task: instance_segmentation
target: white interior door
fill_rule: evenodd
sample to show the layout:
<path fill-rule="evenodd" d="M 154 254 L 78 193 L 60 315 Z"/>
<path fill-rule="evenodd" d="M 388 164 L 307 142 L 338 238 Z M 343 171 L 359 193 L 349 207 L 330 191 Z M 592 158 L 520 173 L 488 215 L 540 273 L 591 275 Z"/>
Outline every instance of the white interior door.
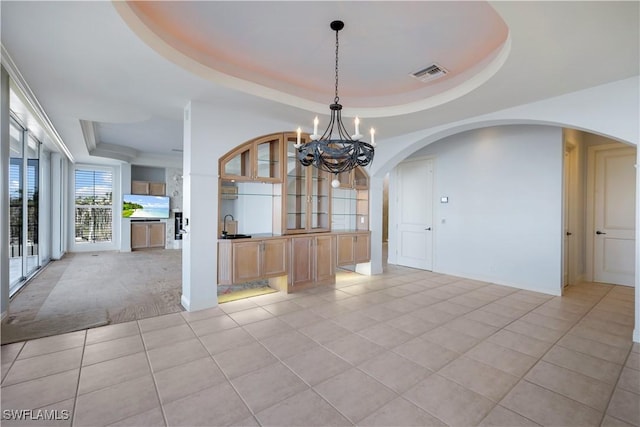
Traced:
<path fill-rule="evenodd" d="M 400 163 L 397 168 L 398 220 L 397 239 L 397 264 L 427 270 L 433 270 L 433 232 L 432 228 L 433 206 L 433 159 L 422 159 Z"/>
<path fill-rule="evenodd" d="M 563 196 L 564 208 L 564 213 L 563 217 L 564 229 L 563 256 L 563 286 L 565 287 L 570 284 L 569 275 L 569 259 L 571 255 L 570 241 L 569 237 L 571 236 L 569 215 L 570 205 L 569 199 L 571 174 L 570 171 L 570 151 L 565 147 L 564 164 L 564 192 Z"/>
<path fill-rule="evenodd" d="M 608 150 L 599 150 L 595 156 L 595 164 L 594 261 L 594 281 L 615 284 L 633 286 L 635 273 L 635 193 L 636 171 L 635 166 L 636 152 L 634 148 L 620 148 Z"/>
<path fill-rule="evenodd" d="M 577 231 L 578 226 L 577 215 L 577 193 L 578 189 L 577 164 L 577 152 L 575 144 L 566 141 L 565 146 L 564 169 L 564 241 L 563 264 L 563 286 L 574 284 L 577 274 L 577 265 L 576 267 L 578 253 L 577 244 Z"/>

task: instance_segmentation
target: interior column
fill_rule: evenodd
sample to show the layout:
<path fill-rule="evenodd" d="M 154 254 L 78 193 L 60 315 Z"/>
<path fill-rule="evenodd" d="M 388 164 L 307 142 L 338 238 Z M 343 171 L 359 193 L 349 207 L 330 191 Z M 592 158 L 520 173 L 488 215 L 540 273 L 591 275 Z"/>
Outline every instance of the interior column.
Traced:
<path fill-rule="evenodd" d="M 184 110 L 183 181 L 183 228 L 186 233 L 183 236 L 182 263 L 182 294 L 181 303 L 187 311 L 194 311 L 217 306 L 217 223 L 218 201 L 218 160 L 221 154 L 217 153 L 211 115 L 206 113 L 206 107 L 192 101 Z"/>
<path fill-rule="evenodd" d="M 369 275 L 381 274 L 383 272 L 382 245 L 383 213 L 383 203 L 384 179 L 372 175 L 370 176 L 369 199 L 369 210 L 370 220 L 371 240 L 370 244 L 371 252 L 371 259 L 370 263 L 359 265 L 357 269 L 358 273 Z"/>
<path fill-rule="evenodd" d="M 640 148 L 638 144 L 636 144 L 636 154 L 637 158 L 635 168 L 636 166 L 636 206 L 635 217 L 636 221 L 635 228 L 635 304 L 635 323 L 633 335 L 633 341 L 640 344 L 640 170 Z"/>

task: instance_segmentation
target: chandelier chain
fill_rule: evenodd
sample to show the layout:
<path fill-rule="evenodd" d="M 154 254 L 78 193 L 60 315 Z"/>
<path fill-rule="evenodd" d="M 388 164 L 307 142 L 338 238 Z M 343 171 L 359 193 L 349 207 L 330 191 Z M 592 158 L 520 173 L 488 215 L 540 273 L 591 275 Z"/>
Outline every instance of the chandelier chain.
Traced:
<path fill-rule="evenodd" d="M 335 94 L 334 103 L 337 104 L 339 103 L 338 88 L 338 61 L 339 55 L 338 57 L 339 45 L 339 32 L 340 31 L 336 30 L 336 42 L 335 46 L 336 46 L 335 74 Z"/>

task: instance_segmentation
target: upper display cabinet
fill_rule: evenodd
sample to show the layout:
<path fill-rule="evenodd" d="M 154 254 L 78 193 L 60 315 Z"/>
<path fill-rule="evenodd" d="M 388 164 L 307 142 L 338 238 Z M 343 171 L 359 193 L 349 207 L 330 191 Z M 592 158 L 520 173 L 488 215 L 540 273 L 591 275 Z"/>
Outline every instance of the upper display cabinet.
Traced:
<path fill-rule="evenodd" d="M 360 167 L 356 167 L 356 168 L 350 171 L 341 173 L 336 176 L 340 184 L 339 188 L 353 189 L 360 190 L 368 190 L 369 186 L 369 179 L 368 175 L 365 170 Z"/>
<path fill-rule="evenodd" d="M 267 135 L 251 140 L 229 152 L 219 160 L 220 171 L 219 202 L 219 213 L 220 233 L 224 227 L 224 217 L 232 218 L 228 223 L 236 222 L 239 233 L 260 234 L 269 233 L 283 235 L 336 231 L 363 231 L 369 229 L 369 178 L 365 170 L 359 167 L 352 171 L 338 175 L 341 184 L 339 188 L 332 188 L 331 183 L 335 176 L 312 166 L 302 166 L 297 157 L 297 133 L 290 132 Z M 309 135 L 301 133 L 300 142 L 304 144 L 308 141 Z"/>
<path fill-rule="evenodd" d="M 226 155 L 220 160 L 220 175 L 222 179 L 233 181 L 280 182 L 282 182 L 282 134 L 265 136 L 244 144 Z"/>
<path fill-rule="evenodd" d="M 331 222 L 330 218 L 331 206 L 330 208 L 331 199 L 330 174 L 311 166 L 306 167 L 301 165 L 296 156 L 297 152 L 295 146 L 297 134 L 285 134 L 286 154 L 286 176 L 282 199 L 283 205 L 283 229 L 286 234 L 316 232 L 329 231 Z M 305 142 L 304 136 L 300 141 Z"/>

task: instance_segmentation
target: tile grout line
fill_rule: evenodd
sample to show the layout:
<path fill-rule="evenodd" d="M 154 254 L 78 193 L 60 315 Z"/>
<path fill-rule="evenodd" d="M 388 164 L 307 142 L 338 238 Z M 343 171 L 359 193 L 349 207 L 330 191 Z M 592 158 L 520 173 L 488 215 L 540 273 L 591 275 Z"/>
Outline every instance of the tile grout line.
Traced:
<path fill-rule="evenodd" d="M 80 365 L 78 371 L 78 378 L 77 378 L 75 394 L 73 401 L 73 405 L 71 415 L 71 419 L 70 426 L 74 426 L 76 419 L 77 402 L 79 395 L 79 389 L 80 381 L 82 373 L 82 364 L 84 357 L 85 350 L 87 337 L 87 332 L 85 329 L 82 348 L 82 352 L 80 360 Z"/>
<path fill-rule="evenodd" d="M 186 323 L 187 323 L 199 342 L 208 354 L 208 356 L 220 371 L 229 385 L 238 397 L 243 403 L 251 415 L 258 425 L 262 425 L 261 424 L 253 411 L 244 398 L 239 392 L 226 373 L 215 359 L 214 355 L 210 352 L 202 341 L 200 336 L 192 329 L 190 322 L 185 319 Z M 252 335 L 247 332 L 227 313 L 220 309 L 224 312 L 223 316 L 226 316 L 236 323 L 237 327 L 250 335 L 251 337 L 255 339 Z M 175 401 L 189 397 L 206 389 L 205 388 L 175 400 Z M 222 331 L 217 331 L 207 335 L 211 335 Z M 162 402 L 161 404 L 164 414 L 164 408 Z M 223 330 L 229 330 L 234 328 L 229 328 Z M 255 372 L 256 370 L 250 372 Z M 214 386 L 210 386 L 209 388 Z"/>
<path fill-rule="evenodd" d="M 506 329 L 506 327 L 517 321 L 521 320 L 525 316 L 554 298 L 550 298 L 532 307 L 532 308 L 510 322 L 504 325 L 496 331 L 488 336 L 484 338 L 478 343 L 474 345 L 468 349 L 457 358 L 447 363 L 441 367 L 435 372 L 436 374 L 441 370 L 447 366 L 451 364 L 457 360 L 461 357 L 466 357 L 465 355 L 471 350 L 487 340 L 501 331 Z M 443 377 L 457 384 L 465 389 L 473 392 L 485 398 L 494 403 L 490 410 L 479 420 L 479 425 L 497 406 L 501 406 L 500 403 L 516 386 L 518 384 L 524 379 L 524 377 L 528 372 L 536 363 L 537 363 L 536 361 L 525 373 L 519 377 L 518 381 L 515 382 L 513 386 L 508 389 L 498 401 L 494 402 L 493 400 L 474 391 L 469 389 L 465 386 L 453 380 L 446 377 Z M 479 307 L 472 311 L 473 312 L 481 309 L 481 308 L 493 303 L 497 303 L 501 300 L 517 293 L 519 291 L 516 291 L 499 298 L 498 299 L 483 305 Z M 523 414 L 517 414 L 527 419 L 530 419 Z M 524 334 L 519 334 L 527 337 L 534 338 Z M 544 355 L 543 355 L 538 358 L 538 361 L 540 361 Z M 484 363 L 473 358 L 471 359 L 475 360 L 480 363 Z M 508 348 L 511 350 L 515 351 L 519 353 L 524 354 L 515 350 Z M 499 371 L 504 372 L 510 375 L 509 373 L 501 370 Z M 518 332 L 510 331 L 516 333 Z"/>
<path fill-rule="evenodd" d="M 357 425 L 352 421 L 329 401 L 323 397 L 320 393 L 315 390 L 314 386 L 310 384 L 296 372 L 281 358 L 274 353 L 268 348 L 258 339 L 252 336 L 252 337 L 267 351 L 273 356 L 285 367 L 293 374 L 303 382 L 309 389 L 330 406 L 339 414 L 346 420 L 353 425 Z M 355 368 L 352 364 L 344 359 L 338 355 L 332 352 L 323 345 L 307 335 L 299 331 L 299 328 L 292 327 L 294 332 L 300 333 L 302 335 L 308 338 L 318 345 L 322 348 L 328 351 L 333 354 L 337 357 L 343 360 L 348 364 Z M 285 400 L 293 397 L 293 394 L 272 405 L 262 410 L 263 411 L 276 406 L 281 403 Z M 339 375 L 344 372 L 339 372 L 332 376 L 323 380 L 321 383 L 326 381 Z M 258 424 L 262 425 L 257 418 L 256 414 L 254 414 L 254 418 L 257 420 Z M 249 372 L 254 372 L 258 370 L 257 369 Z M 307 350 L 300 352 L 303 353 Z M 290 357 L 296 356 L 295 354 Z M 235 391 L 240 394 L 237 390 Z"/>
<path fill-rule="evenodd" d="M 140 337 L 143 344 L 143 348 L 153 383 L 156 394 L 156 397 L 158 401 L 165 426 L 169 426 L 163 404 L 161 399 L 157 383 L 150 360 L 148 351 L 146 343 L 140 324 L 140 320 L 135 320 L 136 324 L 137 324 Z M 145 412 L 140 412 L 140 413 L 132 415 L 130 416 L 139 415 Z M 129 417 L 126 417 L 115 422 L 124 420 Z"/>
<path fill-rule="evenodd" d="M 600 425 L 602 425 L 604 419 L 607 415 L 607 412 L 617 388 L 625 366 L 630 354 L 633 349 L 633 340 L 632 345 L 629 349 L 621 368 L 618 374 L 617 379 L 610 394 L 600 419 Z M 616 287 L 612 285 L 611 289 L 597 302 L 599 303 Z M 593 308 L 588 312 L 590 313 L 597 305 L 596 303 Z"/>
<path fill-rule="evenodd" d="M 595 302 L 591 306 L 575 323 L 573 326 L 562 335 L 539 357 L 537 362 L 534 364 L 522 375 L 520 380 L 512 387 L 509 390 L 500 401 L 502 401 L 521 381 L 525 381 L 556 394 L 558 394 L 566 398 L 599 412 L 601 412 L 592 407 L 563 394 L 538 384 L 529 381 L 525 379 L 526 375 L 537 365 L 552 348 L 578 324 L 591 312 L 596 305 L 604 299 L 604 297 L 614 288 L 613 286 Z M 508 409 L 526 418 L 526 416 L 512 409 L 508 408 Z M 606 412 L 605 408 L 600 419 L 600 425 Z M 556 297 L 562 298 L 562 295 Z M 613 394 L 612 390 L 611 396 Z"/>
<path fill-rule="evenodd" d="M 11 362 L 10 365 L 5 374 L 2 378 L 0 385 L 4 387 L 5 386 L 4 382 L 10 371 L 13 367 L 15 363 L 18 359 L 23 350 L 26 345 L 27 341 L 24 341 L 20 349 L 16 355 Z M 10 345 L 12 344 L 7 344 Z"/>

